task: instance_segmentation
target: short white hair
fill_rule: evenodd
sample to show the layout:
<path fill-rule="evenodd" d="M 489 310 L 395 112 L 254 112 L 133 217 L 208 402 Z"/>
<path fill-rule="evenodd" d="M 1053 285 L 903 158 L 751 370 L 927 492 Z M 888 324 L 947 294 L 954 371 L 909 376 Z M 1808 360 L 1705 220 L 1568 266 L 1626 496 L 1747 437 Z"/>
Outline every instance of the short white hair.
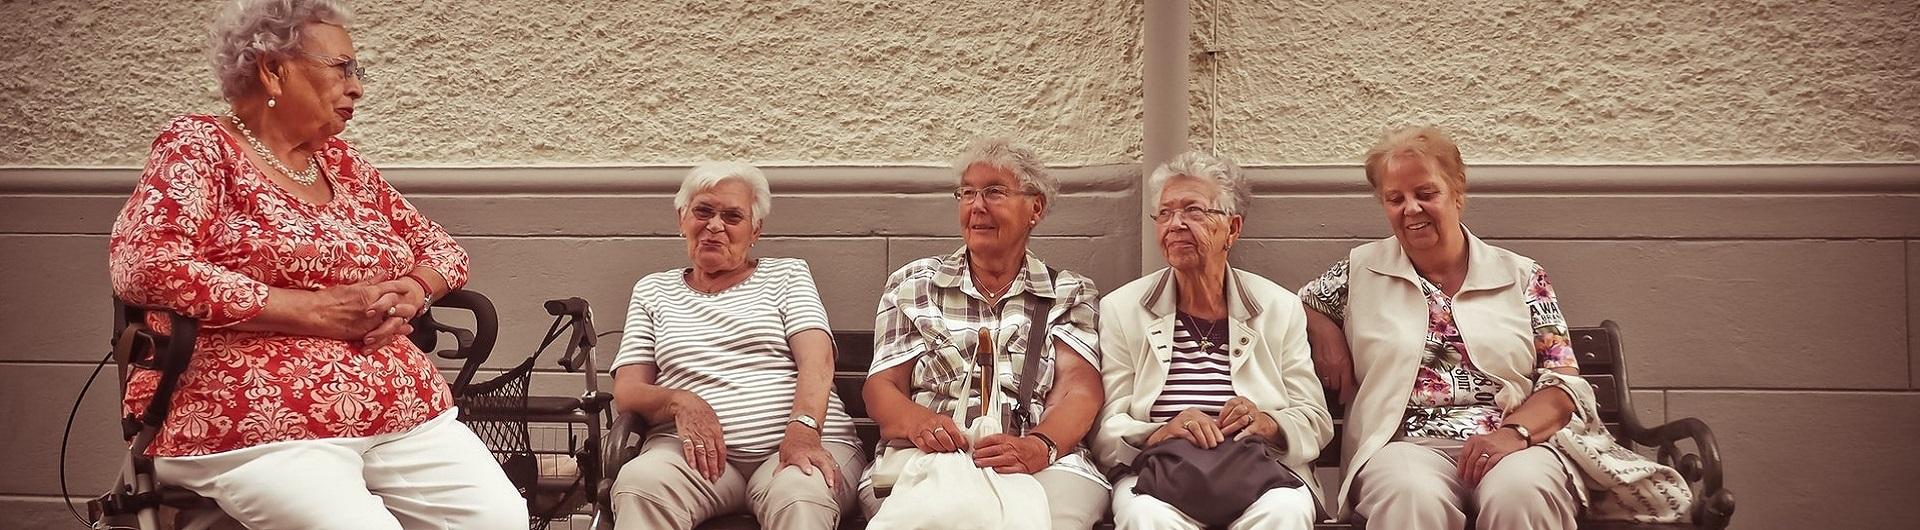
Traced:
<path fill-rule="evenodd" d="M 1170 179 L 1181 178 L 1213 182 L 1217 188 L 1213 199 L 1214 207 L 1232 215 L 1244 215 L 1244 207 L 1251 203 L 1252 193 L 1249 185 L 1237 166 L 1230 159 L 1196 151 L 1188 151 L 1177 156 L 1156 168 L 1149 180 L 1151 197 L 1159 197 Z"/>
<path fill-rule="evenodd" d="M 734 162 L 710 162 L 697 165 L 689 171 L 674 199 L 674 206 L 677 212 L 684 212 L 692 198 L 696 194 L 713 188 L 728 180 L 738 180 L 748 185 L 752 195 L 752 208 L 751 215 L 756 227 L 760 226 L 771 210 L 771 201 L 769 184 L 761 170 L 749 164 Z"/>
<path fill-rule="evenodd" d="M 226 4 L 209 28 L 210 58 L 224 99 L 233 101 L 261 89 L 257 68 L 261 60 L 273 57 L 292 57 L 301 52 L 305 27 L 310 24 L 321 23 L 345 27 L 351 19 L 351 13 L 344 3 L 337 0 L 234 0 Z"/>
<path fill-rule="evenodd" d="M 991 137 L 973 141 L 954 162 L 954 168 L 963 176 L 967 169 L 976 164 L 985 164 L 990 167 L 1012 173 L 1025 191 L 1038 192 L 1044 199 L 1042 208 L 1050 208 L 1058 193 L 1058 185 L 1031 149 L 1013 143 L 1006 138 Z"/>

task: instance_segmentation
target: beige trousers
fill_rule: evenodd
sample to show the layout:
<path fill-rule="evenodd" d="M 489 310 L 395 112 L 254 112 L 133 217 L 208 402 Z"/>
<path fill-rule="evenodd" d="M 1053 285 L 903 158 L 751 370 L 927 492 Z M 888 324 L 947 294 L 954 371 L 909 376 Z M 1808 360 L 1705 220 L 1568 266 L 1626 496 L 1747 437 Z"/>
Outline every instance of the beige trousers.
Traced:
<path fill-rule="evenodd" d="M 1106 515 L 1110 496 L 1108 488 L 1081 475 L 1058 469 L 1047 469 L 1033 475 L 1047 495 L 1052 530 L 1089 530 Z M 872 489 L 868 487 L 860 490 L 860 502 L 866 517 L 871 518 L 879 509 L 884 500 L 875 498 Z"/>
<path fill-rule="evenodd" d="M 1537 445 L 1506 456 L 1473 488 L 1458 479 L 1457 457 L 1464 441 L 1432 438 L 1406 438 L 1386 444 L 1366 462 L 1355 478 L 1354 512 L 1372 528 L 1423 529 L 1463 529 L 1470 513 L 1478 530 L 1574 530 L 1579 506 L 1571 488 L 1575 486 L 1556 453 L 1547 447 Z"/>
<path fill-rule="evenodd" d="M 777 453 L 759 462 L 729 462 L 718 481 L 708 481 L 686 462 L 679 438 L 662 436 L 647 440 L 639 455 L 622 467 L 611 490 L 616 530 L 660 529 L 690 530 L 700 523 L 717 516 L 743 512 L 752 513 L 763 529 L 828 530 L 835 528 L 844 509 L 853 507 L 859 474 L 865 465 L 858 449 L 839 443 L 822 444 L 838 463 L 840 475 L 836 489 L 829 489 L 820 474 L 809 476 L 796 467 L 780 466 Z"/>

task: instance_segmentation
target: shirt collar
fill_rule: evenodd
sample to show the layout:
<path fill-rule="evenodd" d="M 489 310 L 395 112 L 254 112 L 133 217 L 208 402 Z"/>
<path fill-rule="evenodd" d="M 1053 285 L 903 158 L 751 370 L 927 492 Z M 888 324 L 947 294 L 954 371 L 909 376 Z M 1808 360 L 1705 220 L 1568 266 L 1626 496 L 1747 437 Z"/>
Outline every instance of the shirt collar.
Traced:
<path fill-rule="evenodd" d="M 1156 318 L 1167 316 L 1176 311 L 1177 295 L 1176 291 L 1177 283 L 1170 267 L 1161 269 L 1156 275 L 1153 286 L 1142 296 L 1141 305 L 1151 315 Z M 1244 284 L 1238 277 L 1242 272 L 1234 268 L 1229 264 L 1226 270 L 1225 280 L 1226 301 L 1230 318 L 1240 321 L 1247 321 L 1258 316 L 1261 311 L 1256 301 Z"/>
<path fill-rule="evenodd" d="M 1002 299 L 1011 298 L 1023 292 L 1030 292 L 1037 296 L 1050 299 L 1057 298 L 1054 282 L 1046 265 L 1029 250 L 1024 256 L 1024 266 L 1021 272 L 1015 276 L 1014 282 Z M 968 277 L 968 250 L 963 246 L 951 254 L 943 258 L 932 279 L 934 285 L 943 288 L 959 289 L 976 297 L 984 298 Z"/>

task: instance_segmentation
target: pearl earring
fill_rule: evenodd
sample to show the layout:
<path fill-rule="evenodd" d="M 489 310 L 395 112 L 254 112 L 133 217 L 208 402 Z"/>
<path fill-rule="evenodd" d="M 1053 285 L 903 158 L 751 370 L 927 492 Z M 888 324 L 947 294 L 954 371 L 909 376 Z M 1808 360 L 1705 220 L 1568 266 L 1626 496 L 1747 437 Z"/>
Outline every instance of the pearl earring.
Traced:
<path fill-rule="evenodd" d="M 266 105 L 270 108 L 276 107 L 277 101 L 273 98 L 269 98 Z"/>

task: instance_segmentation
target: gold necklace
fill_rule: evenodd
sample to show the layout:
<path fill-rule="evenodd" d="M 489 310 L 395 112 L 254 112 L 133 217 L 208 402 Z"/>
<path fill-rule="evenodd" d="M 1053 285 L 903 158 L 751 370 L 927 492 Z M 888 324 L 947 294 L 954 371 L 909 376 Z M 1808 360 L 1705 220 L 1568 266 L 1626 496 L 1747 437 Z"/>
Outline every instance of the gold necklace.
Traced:
<path fill-rule="evenodd" d="M 232 122 L 258 155 L 272 167 L 290 179 L 303 186 L 310 186 L 317 182 L 318 176 L 318 160 L 309 154 L 309 167 L 303 172 L 296 172 L 281 162 L 246 126 L 237 115 L 237 113 L 229 116 Z"/>

